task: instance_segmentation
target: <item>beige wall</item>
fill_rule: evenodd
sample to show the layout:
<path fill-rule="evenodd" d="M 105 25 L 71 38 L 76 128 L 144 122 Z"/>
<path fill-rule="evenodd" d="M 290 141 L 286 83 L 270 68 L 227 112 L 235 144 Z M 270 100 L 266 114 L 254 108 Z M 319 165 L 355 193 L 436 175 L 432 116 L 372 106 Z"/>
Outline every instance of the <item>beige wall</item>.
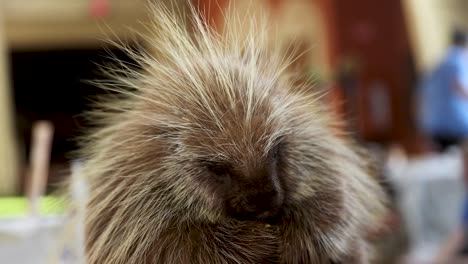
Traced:
<path fill-rule="evenodd" d="M 304 42 L 310 48 L 304 56 L 305 61 L 312 66 L 316 66 L 320 74 L 329 75 L 331 70 L 325 66 L 329 65 L 327 58 L 327 49 L 328 45 L 324 22 L 324 18 L 321 15 L 316 5 L 313 1 L 305 0 L 290 0 L 284 1 L 279 10 L 271 10 L 269 0 L 237 0 L 231 2 L 234 11 L 239 14 L 242 18 L 247 17 L 247 14 L 260 17 L 266 15 L 270 18 L 269 25 L 269 31 L 270 41 L 272 45 L 285 48 L 297 41 Z M 240 29 L 237 35 L 241 35 L 249 30 Z"/>
<path fill-rule="evenodd" d="M 327 68 L 329 64 L 327 60 L 327 50 L 328 44 L 325 29 L 324 19 L 317 7 L 312 1 L 297 0 L 293 1 L 288 1 L 278 18 L 279 30 L 276 41 L 285 43 L 286 44 L 294 39 L 298 39 L 302 41 L 307 41 L 310 49 L 305 56 L 307 61 L 316 67 L 320 72 L 320 74 L 329 75 L 331 69 Z"/>
<path fill-rule="evenodd" d="M 8 79 L 7 50 L 6 43 L 7 43 L 5 35 L 4 24 L 2 20 L 5 16 L 1 14 L 3 13 L 2 2 L 0 2 L 0 195 L 11 195 L 17 190 L 18 184 L 17 166 L 16 141 L 13 132 L 12 107 L 11 102 L 10 89 Z"/>
<path fill-rule="evenodd" d="M 420 70 L 426 70 L 436 63 L 443 54 L 449 43 L 449 38 L 452 27 L 456 25 L 468 26 L 468 1 L 464 0 L 403 0 L 412 44 L 418 65 Z"/>

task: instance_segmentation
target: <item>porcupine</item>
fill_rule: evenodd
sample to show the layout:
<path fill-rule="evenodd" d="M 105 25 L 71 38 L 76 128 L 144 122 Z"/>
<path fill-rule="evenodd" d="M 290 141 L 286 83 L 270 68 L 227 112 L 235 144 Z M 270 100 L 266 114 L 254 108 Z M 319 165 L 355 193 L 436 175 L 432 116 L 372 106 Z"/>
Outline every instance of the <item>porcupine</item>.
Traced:
<path fill-rule="evenodd" d="M 266 48 L 266 24 L 249 17 L 246 37 L 241 40 L 231 26 L 243 22 L 235 18 L 227 22 L 225 34 L 217 34 L 192 6 L 194 33 L 181 23 L 177 16 L 162 5 L 153 5 L 154 21 L 151 28 L 159 37 L 147 38 L 160 57 L 148 52 L 138 53 L 128 50 L 143 70 L 135 70 L 124 64 L 108 73 L 113 77 L 104 84 L 106 89 L 120 92 L 120 98 L 107 101 L 95 113 L 101 126 L 87 136 L 81 154 L 85 162 L 82 171 L 91 184 L 86 216 L 86 255 L 89 263 L 324 263 L 368 263 L 365 231 L 373 226 L 384 207 L 381 190 L 376 180 L 368 174 L 368 164 L 357 152 L 350 140 L 336 134 L 333 128 L 334 120 L 318 97 L 302 91 L 284 70 L 292 60 Z"/>

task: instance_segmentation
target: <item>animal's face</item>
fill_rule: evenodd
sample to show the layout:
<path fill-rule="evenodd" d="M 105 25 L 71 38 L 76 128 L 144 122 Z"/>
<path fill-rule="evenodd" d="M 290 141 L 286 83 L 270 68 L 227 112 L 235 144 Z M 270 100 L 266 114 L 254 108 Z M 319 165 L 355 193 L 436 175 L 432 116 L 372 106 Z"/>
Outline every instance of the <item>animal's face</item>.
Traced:
<path fill-rule="evenodd" d="M 245 220 L 251 220 L 255 219 L 264 220 L 268 220 L 273 218 L 280 212 L 284 202 L 287 189 L 281 171 L 281 149 L 284 142 L 278 141 L 270 150 L 258 150 L 257 155 L 247 154 L 237 156 L 235 159 L 201 159 L 197 161 L 201 167 L 202 173 L 201 177 L 207 177 L 216 191 L 218 196 L 224 204 L 225 213 L 230 217 Z"/>
<path fill-rule="evenodd" d="M 158 142 L 168 149 L 165 159 L 165 173 L 154 177 L 172 178 L 177 193 L 176 198 L 187 208 L 201 216 L 211 215 L 215 218 L 221 216 L 245 220 L 272 220 L 283 212 L 283 208 L 310 198 L 314 195 L 315 191 L 311 186 L 324 190 L 320 185 L 326 181 L 333 182 L 336 176 L 323 159 L 322 155 L 327 153 L 320 148 L 327 143 L 328 131 L 318 120 L 322 117 L 313 115 L 314 109 L 302 98 L 287 92 L 282 86 L 287 84 L 272 76 L 266 76 L 252 68 L 239 64 L 233 65 L 225 64 L 226 69 L 219 69 L 197 73 L 205 77 L 197 83 L 190 86 L 191 80 L 181 75 L 175 78 L 185 79 L 186 93 L 174 100 L 165 103 L 170 107 L 162 110 L 158 107 L 152 110 L 151 104 L 163 98 L 157 97 L 150 100 L 146 110 L 155 111 L 155 118 L 163 118 L 171 122 L 148 123 L 162 131 L 160 137 L 167 140 Z M 321 177 L 327 178 L 324 182 Z"/>

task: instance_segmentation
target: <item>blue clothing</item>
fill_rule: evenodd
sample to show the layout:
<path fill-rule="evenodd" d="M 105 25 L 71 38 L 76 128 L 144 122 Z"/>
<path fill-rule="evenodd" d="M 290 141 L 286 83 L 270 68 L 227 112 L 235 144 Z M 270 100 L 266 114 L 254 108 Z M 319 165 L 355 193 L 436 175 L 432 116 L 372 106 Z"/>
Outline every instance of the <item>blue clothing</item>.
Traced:
<path fill-rule="evenodd" d="M 462 219 L 462 223 L 463 227 L 467 228 L 468 226 L 468 196 L 465 196 L 464 202 L 463 204 Z"/>
<path fill-rule="evenodd" d="M 467 53 L 464 49 L 455 47 L 450 49 L 442 61 L 424 80 L 421 87 L 421 93 L 420 124 L 425 132 L 431 135 L 437 135 L 462 138 L 468 136 L 468 98 L 464 97 L 454 86 L 457 80 L 464 87 L 468 87 L 468 58 Z"/>

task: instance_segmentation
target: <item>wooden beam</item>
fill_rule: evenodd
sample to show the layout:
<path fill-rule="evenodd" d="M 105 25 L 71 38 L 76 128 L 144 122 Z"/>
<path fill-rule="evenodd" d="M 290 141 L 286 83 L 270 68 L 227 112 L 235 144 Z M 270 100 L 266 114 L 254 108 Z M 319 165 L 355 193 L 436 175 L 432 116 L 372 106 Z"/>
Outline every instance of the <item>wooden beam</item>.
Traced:
<path fill-rule="evenodd" d="M 131 30 L 144 31 L 144 26 L 140 23 L 147 23 L 149 11 L 146 7 L 147 0 L 114 0 L 110 1 L 110 14 L 104 17 L 92 17 L 89 0 L 64 1 L 56 0 L 24 1 L 9 0 L 4 2 L 4 20 L 7 43 L 10 49 L 19 50 L 30 50 L 74 48 L 94 48 L 104 46 L 108 40 L 131 40 L 135 37 Z"/>
<path fill-rule="evenodd" d="M 0 1 L 0 195 L 11 195 L 17 193 L 19 184 L 17 153 L 17 145 L 16 138 L 14 135 L 14 127 L 12 115 L 12 100 L 9 82 L 9 77 L 7 43 L 3 18 L 4 18 L 2 4 L 4 3 Z"/>

